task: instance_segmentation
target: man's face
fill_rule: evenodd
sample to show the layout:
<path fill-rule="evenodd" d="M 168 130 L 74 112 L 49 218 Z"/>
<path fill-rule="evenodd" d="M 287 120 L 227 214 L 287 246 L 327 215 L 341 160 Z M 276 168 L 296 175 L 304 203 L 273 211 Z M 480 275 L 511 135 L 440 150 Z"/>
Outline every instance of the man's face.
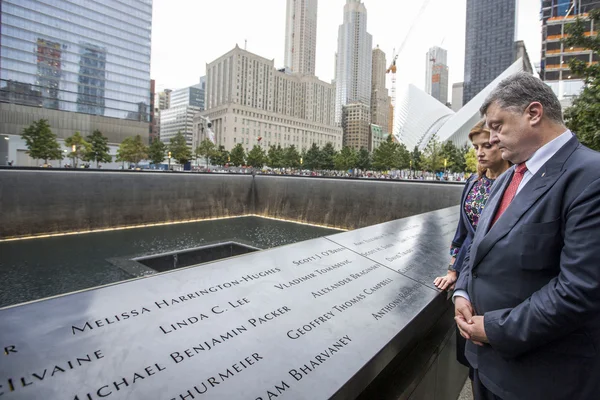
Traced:
<path fill-rule="evenodd" d="M 486 114 L 486 123 L 490 130 L 490 144 L 497 145 L 502 153 L 502 158 L 511 162 L 517 164 L 527 161 L 539 147 L 537 136 L 532 128 L 529 114 L 527 109 L 522 113 L 509 109 L 503 109 L 495 102 L 488 107 Z"/>

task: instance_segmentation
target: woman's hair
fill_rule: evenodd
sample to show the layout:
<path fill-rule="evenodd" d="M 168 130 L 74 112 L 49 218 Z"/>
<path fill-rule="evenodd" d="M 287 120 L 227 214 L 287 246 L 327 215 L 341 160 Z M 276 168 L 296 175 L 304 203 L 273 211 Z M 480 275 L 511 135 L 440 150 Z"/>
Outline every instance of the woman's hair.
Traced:
<path fill-rule="evenodd" d="M 473 141 L 473 137 L 480 134 L 485 134 L 490 135 L 490 132 L 486 125 L 486 120 L 482 119 L 473 127 L 469 133 L 468 137 L 471 142 Z M 478 175 L 478 179 L 481 179 L 488 169 L 481 167 L 478 163 L 477 169 Z"/>

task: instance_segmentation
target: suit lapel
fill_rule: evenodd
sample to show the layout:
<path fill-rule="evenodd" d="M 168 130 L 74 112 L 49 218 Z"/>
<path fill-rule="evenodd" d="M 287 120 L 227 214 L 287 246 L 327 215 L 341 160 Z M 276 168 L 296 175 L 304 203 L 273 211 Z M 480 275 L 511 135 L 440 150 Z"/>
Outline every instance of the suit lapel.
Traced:
<path fill-rule="evenodd" d="M 511 181 L 515 169 L 514 165 L 504 176 L 502 181 L 496 182 L 497 187 L 493 188 L 493 189 L 484 208 L 484 211 L 478 229 L 481 228 L 484 235 L 489 232 L 494 215 L 495 216 L 500 204 L 504 193 Z"/>
<path fill-rule="evenodd" d="M 525 213 L 532 207 L 534 203 L 552 187 L 565 171 L 563 167 L 566 160 L 572 153 L 579 144 L 576 138 L 572 138 L 531 178 L 516 196 L 503 214 L 494 225 L 490 227 L 505 190 L 513 176 L 506 179 L 502 186 L 502 190 L 498 190 L 495 196 L 489 198 L 493 203 L 486 205 L 485 218 L 485 227 L 487 231 L 480 232 L 480 235 L 486 232 L 478 244 L 473 264 L 473 268 L 482 260 L 496 243 L 510 232 Z"/>
<path fill-rule="evenodd" d="M 474 236 L 472 247 L 472 260 L 479 260 L 478 256 L 481 252 L 479 244 L 486 235 L 490 227 L 491 222 L 499 206 L 501 199 L 506 188 L 510 183 L 514 170 L 514 166 L 495 182 L 482 214 Z"/>

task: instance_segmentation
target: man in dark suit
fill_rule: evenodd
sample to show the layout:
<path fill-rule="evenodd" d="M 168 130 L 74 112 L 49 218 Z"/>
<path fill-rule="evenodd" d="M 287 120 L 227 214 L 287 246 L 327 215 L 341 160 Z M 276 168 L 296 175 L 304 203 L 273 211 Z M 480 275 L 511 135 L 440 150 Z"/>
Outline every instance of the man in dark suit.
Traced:
<path fill-rule="evenodd" d="M 516 164 L 496 180 L 483 213 L 454 295 L 456 321 L 462 336 L 468 339 L 465 354 L 475 370 L 474 387 L 477 399 L 535 400 L 600 399 L 600 154 L 584 147 L 564 125 L 559 101 L 547 85 L 529 74 L 519 73 L 504 80 L 490 95 L 481 109 L 490 129 L 490 142 L 498 144 L 505 159 Z"/>

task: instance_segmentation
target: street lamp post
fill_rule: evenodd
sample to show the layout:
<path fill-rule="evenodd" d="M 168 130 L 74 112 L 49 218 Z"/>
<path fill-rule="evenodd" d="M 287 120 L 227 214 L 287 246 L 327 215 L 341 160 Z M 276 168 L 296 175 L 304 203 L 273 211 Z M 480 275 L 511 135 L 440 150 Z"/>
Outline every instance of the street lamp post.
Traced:
<path fill-rule="evenodd" d="M 73 168 L 77 168 L 77 165 L 75 161 L 76 159 L 76 146 L 74 143 L 72 146 L 72 153 L 73 159 L 72 157 L 73 163 Z"/>
<path fill-rule="evenodd" d="M 6 161 L 6 165 L 11 166 L 10 161 L 9 162 L 8 150 L 9 144 L 7 143 L 7 152 Z M 4 139 L 7 141 L 11 140 L 10 139 L 8 136 L 4 136 Z"/>

